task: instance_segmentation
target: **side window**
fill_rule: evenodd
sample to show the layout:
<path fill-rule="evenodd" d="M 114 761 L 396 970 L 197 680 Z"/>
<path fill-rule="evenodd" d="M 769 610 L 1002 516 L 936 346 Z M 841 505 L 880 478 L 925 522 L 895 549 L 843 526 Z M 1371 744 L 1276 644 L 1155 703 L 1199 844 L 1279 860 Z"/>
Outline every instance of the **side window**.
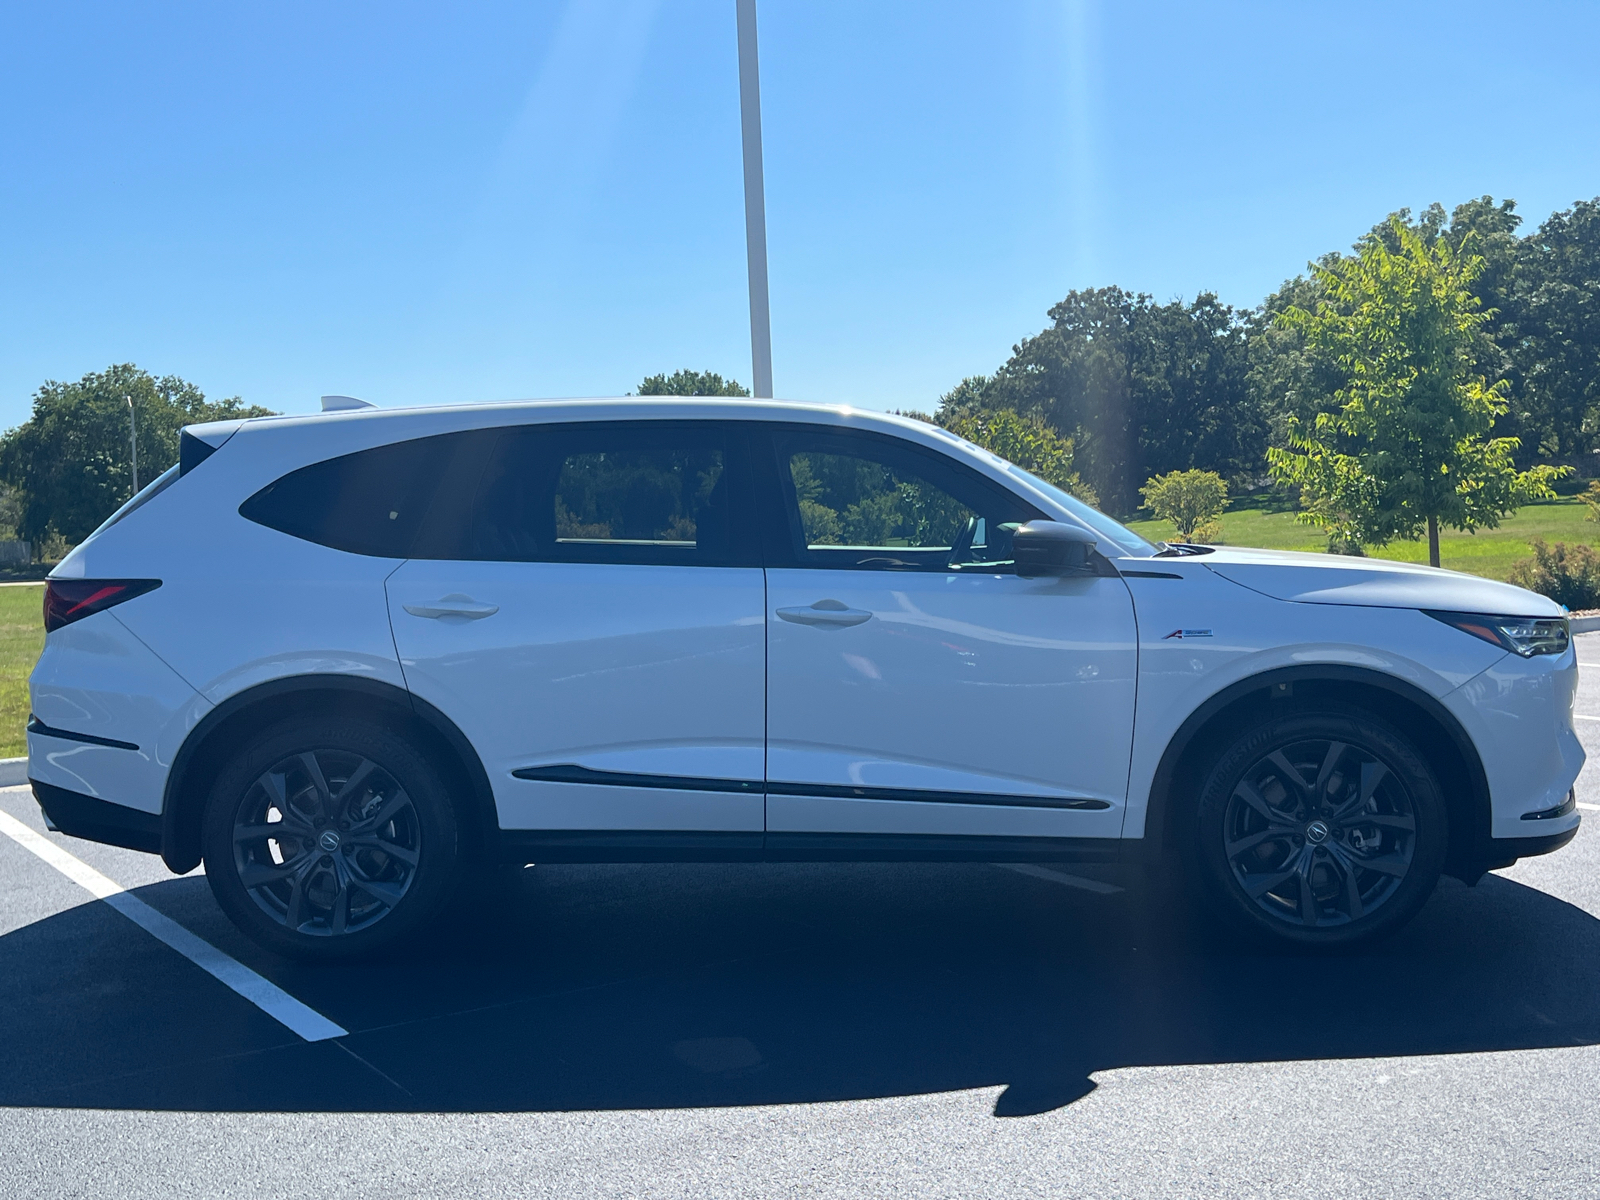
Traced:
<path fill-rule="evenodd" d="M 613 422 L 584 426 L 533 426 L 503 433 L 490 456 L 478 494 L 472 537 L 473 557 L 491 560 L 710 565 L 726 565 L 753 559 L 744 549 L 751 539 L 736 536 L 739 487 L 725 431 L 713 423 Z"/>
<path fill-rule="evenodd" d="M 458 482 L 483 440 L 481 433 L 465 432 L 408 440 L 324 460 L 290 472 L 248 498 L 238 509 L 245 518 L 295 537 L 355 554 L 400 558 L 408 557 L 422 523 L 438 493 L 471 485 Z"/>
<path fill-rule="evenodd" d="M 1026 503 L 940 456 L 886 438 L 845 432 L 780 432 L 776 440 L 779 483 L 786 500 L 792 559 L 803 565 L 899 570 L 1011 569 L 1010 537 L 1017 525 L 1041 514 Z"/>

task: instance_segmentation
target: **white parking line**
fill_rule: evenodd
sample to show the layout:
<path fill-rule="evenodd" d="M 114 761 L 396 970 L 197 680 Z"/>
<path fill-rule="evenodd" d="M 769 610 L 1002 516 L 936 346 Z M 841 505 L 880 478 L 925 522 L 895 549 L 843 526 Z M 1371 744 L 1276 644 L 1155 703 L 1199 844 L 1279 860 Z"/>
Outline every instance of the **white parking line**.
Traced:
<path fill-rule="evenodd" d="M 1573 716 L 1575 720 L 1594 721 L 1600 721 L 1600 716 L 1594 716 L 1574 713 Z"/>
<path fill-rule="evenodd" d="M 118 912 L 179 953 L 308 1042 L 344 1037 L 348 1032 L 130 893 L 119 885 L 8 814 L 0 810 L 0 831 Z"/>
<path fill-rule="evenodd" d="M 1593 804 L 1582 802 L 1577 802 L 1577 808 L 1593 811 L 1600 811 L 1600 805 Z"/>
<path fill-rule="evenodd" d="M 1024 863 L 995 863 L 991 865 L 1033 877 L 1100 894 L 1116 894 L 1125 890 L 1119 886 L 1083 877 L 1034 864 Z"/>

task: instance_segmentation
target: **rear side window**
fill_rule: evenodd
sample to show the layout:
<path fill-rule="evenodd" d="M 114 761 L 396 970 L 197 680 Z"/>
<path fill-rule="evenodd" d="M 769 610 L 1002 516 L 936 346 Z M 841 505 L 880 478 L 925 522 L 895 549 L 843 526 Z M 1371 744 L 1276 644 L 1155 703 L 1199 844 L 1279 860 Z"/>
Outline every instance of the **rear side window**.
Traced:
<path fill-rule="evenodd" d="M 753 557 L 753 538 L 738 532 L 746 516 L 725 429 L 713 423 L 615 423 L 582 426 L 535 426 L 503 432 L 486 464 L 468 537 L 458 556 L 484 560 L 706 565 L 730 565 Z"/>
<path fill-rule="evenodd" d="M 339 550 L 370 556 L 408 558 L 430 508 L 439 494 L 471 490 L 477 479 L 473 468 L 488 440 L 481 431 L 468 431 L 394 443 L 315 463 L 287 474 L 247 499 L 238 511 L 248 519 L 287 534 Z"/>

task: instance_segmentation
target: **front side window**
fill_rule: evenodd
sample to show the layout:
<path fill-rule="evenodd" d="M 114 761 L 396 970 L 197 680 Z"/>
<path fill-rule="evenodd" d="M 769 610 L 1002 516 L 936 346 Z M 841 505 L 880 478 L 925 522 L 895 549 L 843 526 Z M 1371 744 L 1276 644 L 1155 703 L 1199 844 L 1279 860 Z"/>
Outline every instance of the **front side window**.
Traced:
<path fill-rule="evenodd" d="M 886 440 L 844 432 L 779 434 L 777 447 L 780 481 L 787 502 L 793 557 L 803 564 L 899 570 L 1010 569 L 1010 538 L 1017 525 L 1040 514 L 1021 501 L 938 458 Z"/>

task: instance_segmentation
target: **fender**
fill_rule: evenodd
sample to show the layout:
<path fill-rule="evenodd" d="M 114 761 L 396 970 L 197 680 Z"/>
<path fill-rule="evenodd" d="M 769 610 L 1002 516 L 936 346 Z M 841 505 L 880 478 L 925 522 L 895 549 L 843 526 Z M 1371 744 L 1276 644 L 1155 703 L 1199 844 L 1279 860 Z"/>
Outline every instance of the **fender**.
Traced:
<path fill-rule="evenodd" d="M 283 677 L 250 687 L 222 701 L 191 730 L 174 758 L 164 789 L 161 819 L 160 854 L 169 869 L 181 875 L 200 864 L 200 817 L 206 793 L 190 796 L 190 776 L 211 734 L 233 717 L 256 705 L 342 693 L 401 707 L 438 735 L 460 762 L 471 789 L 472 813 L 481 841 L 498 831 L 498 817 L 489 780 L 478 754 L 454 723 L 434 706 L 397 686 L 360 676 L 329 674 L 309 674 Z"/>
<path fill-rule="evenodd" d="M 1237 681 L 1206 699 L 1180 726 L 1164 750 L 1150 789 L 1141 857 L 1159 858 L 1166 840 L 1173 780 L 1179 764 L 1196 736 L 1211 719 L 1236 702 L 1258 692 L 1287 697 L 1297 683 L 1355 684 L 1380 689 L 1420 710 L 1437 724 L 1461 755 L 1472 791 L 1474 820 L 1466 854 L 1452 846 L 1451 862 L 1472 871 L 1489 856 L 1490 798 L 1486 775 L 1477 749 L 1458 721 L 1441 702 L 1410 682 L 1371 669 L 1340 664 L 1311 664 L 1273 669 Z"/>

